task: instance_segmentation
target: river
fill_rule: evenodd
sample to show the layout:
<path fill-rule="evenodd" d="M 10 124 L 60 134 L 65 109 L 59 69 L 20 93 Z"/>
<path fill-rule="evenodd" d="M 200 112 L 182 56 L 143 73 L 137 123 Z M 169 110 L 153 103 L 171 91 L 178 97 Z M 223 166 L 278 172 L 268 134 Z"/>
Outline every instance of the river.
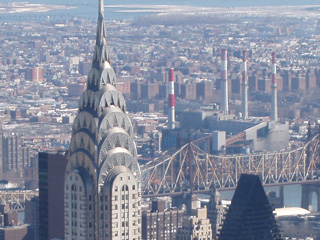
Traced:
<path fill-rule="evenodd" d="M 130 0 L 105 0 L 105 5 L 110 6 L 105 9 L 105 15 L 107 19 L 123 19 L 134 18 L 141 16 L 158 13 L 154 9 L 156 5 L 174 5 L 183 6 L 206 7 L 219 7 L 223 8 L 238 7 L 246 7 L 250 6 L 254 7 L 265 6 L 285 6 L 292 5 L 290 6 L 309 5 L 320 5 L 320 0 L 240 0 L 185 0 Z M 72 9 L 55 10 L 45 13 L 12 13 L 19 16 L 37 15 L 41 16 L 46 15 L 64 17 L 62 18 L 78 17 L 92 19 L 96 19 L 98 0 L 24 0 L 0 0 L 0 3 L 25 2 L 32 3 L 45 4 L 62 5 L 72 7 Z M 113 5 L 117 5 L 117 7 L 110 7 Z M 130 12 L 122 12 L 130 10 Z"/>

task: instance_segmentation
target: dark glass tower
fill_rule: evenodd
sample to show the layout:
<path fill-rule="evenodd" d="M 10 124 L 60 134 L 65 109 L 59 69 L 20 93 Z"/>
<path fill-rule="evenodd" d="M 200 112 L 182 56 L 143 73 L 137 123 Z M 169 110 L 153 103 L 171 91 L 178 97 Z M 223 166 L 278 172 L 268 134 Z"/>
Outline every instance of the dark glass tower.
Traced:
<path fill-rule="evenodd" d="M 262 185 L 259 176 L 255 175 L 242 174 L 237 187 L 230 206 L 226 214 L 225 219 L 223 222 L 222 228 L 218 237 L 219 240 L 246 240 L 250 239 L 269 240 L 278 240 L 283 239 L 273 213 L 273 209 L 269 202 Z"/>

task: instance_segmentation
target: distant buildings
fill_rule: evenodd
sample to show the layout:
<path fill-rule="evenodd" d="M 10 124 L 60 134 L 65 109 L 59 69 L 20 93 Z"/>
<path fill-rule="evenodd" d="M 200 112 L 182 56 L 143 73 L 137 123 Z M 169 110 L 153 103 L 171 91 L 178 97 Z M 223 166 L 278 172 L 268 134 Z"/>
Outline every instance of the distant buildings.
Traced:
<path fill-rule="evenodd" d="M 210 221 L 207 217 L 207 208 L 199 208 L 198 204 L 200 203 L 194 195 L 192 198 L 185 199 L 187 202 L 187 206 L 183 205 L 181 209 L 174 207 L 167 207 L 168 202 L 164 200 L 152 200 L 151 209 L 143 211 L 142 218 L 142 239 L 147 240 L 164 239 L 170 240 L 174 239 L 181 240 L 189 239 L 187 240 L 197 239 L 210 240 L 214 239 L 213 234 L 212 226 Z M 177 202 L 181 204 L 183 202 Z"/>
<path fill-rule="evenodd" d="M 82 82 L 74 82 L 76 83 L 72 83 L 68 84 L 68 96 L 71 97 L 77 97 L 77 98 L 81 96 L 81 94 L 85 91 L 86 87 L 86 84 Z"/>
<path fill-rule="evenodd" d="M 28 146 L 24 146 L 21 137 L 17 134 L 13 133 L 9 134 L 5 133 L 0 135 L 0 164 L 1 168 L 0 171 L 5 172 L 10 172 L 20 174 L 22 177 L 26 168 L 32 166 L 32 160 L 31 150 Z"/>
<path fill-rule="evenodd" d="M 22 142 L 20 137 L 16 134 L 9 134 L 7 135 L 2 135 L 2 161 L 3 171 L 5 172 L 9 171 L 16 172 L 20 172 L 23 170 L 22 155 L 22 146 L 21 148 Z"/>
<path fill-rule="evenodd" d="M 166 150 L 177 146 L 178 141 L 186 142 L 190 140 L 195 140 L 213 133 L 211 145 L 211 149 L 206 149 L 211 153 L 217 153 L 217 151 L 225 151 L 228 153 L 238 153 L 243 150 L 248 152 L 267 151 L 277 151 L 289 148 L 289 123 L 280 124 L 282 123 L 266 121 L 259 121 L 256 119 L 242 120 L 238 119 L 233 115 L 225 115 L 216 110 L 202 110 L 190 111 L 186 110 L 177 113 L 178 117 L 176 118 L 180 119 L 180 129 L 171 130 L 165 129 L 162 130 L 163 137 L 162 140 L 162 150 Z M 234 146 L 236 143 L 241 145 Z M 196 131 L 201 131 L 201 135 L 199 132 Z"/>
<path fill-rule="evenodd" d="M 35 68 L 30 68 L 26 69 L 25 75 L 25 79 L 28 80 L 32 81 L 33 82 L 43 82 L 44 80 L 44 69 L 40 67 L 33 67 Z"/>
<path fill-rule="evenodd" d="M 127 106 L 130 112 L 161 112 L 165 117 L 168 109 L 167 99 L 168 95 L 168 69 L 175 67 L 175 78 L 176 112 L 181 111 L 181 105 L 191 109 L 195 104 L 199 108 L 215 105 L 220 102 L 220 71 L 221 65 L 220 50 L 224 45 L 228 50 L 228 90 L 230 110 L 236 117 L 240 110 L 240 102 L 243 85 L 240 84 L 242 63 L 241 58 L 241 49 L 247 48 L 248 60 L 247 64 L 249 116 L 269 116 L 272 73 L 270 66 L 270 55 L 274 45 L 277 49 L 278 65 L 277 87 L 279 91 L 279 119 L 294 122 L 301 122 L 305 117 L 316 119 L 320 114 L 317 96 L 308 93 L 318 89 L 320 81 L 318 53 L 319 47 L 317 20 L 313 16 L 302 22 L 297 15 L 295 29 L 285 30 L 292 24 L 292 20 L 284 16 L 273 18 L 265 28 L 260 25 L 265 23 L 259 18 L 246 19 L 246 12 L 236 13 L 225 10 L 216 14 L 236 21 L 212 24 L 208 23 L 198 24 L 192 20 L 190 24 L 174 24 L 164 30 L 157 19 L 150 25 L 138 19 L 121 21 L 115 20 L 107 27 L 112 37 L 112 65 L 118 77 L 118 89 L 128 101 Z M 67 148 L 69 143 L 61 144 L 56 140 L 59 133 L 70 134 L 72 128 L 55 123 L 72 124 L 66 120 L 70 115 L 75 116 L 79 98 L 85 86 L 80 84 L 88 74 L 92 65 L 91 56 L 92 52 L 88 46 L 94 42 L 95 23 L 85 19 L 70 19 L 64 22 L 59 19 L 50 18 L 45 25 L 23 18 L 23 22 L 15 22 L 7 21 L 0 24 L 0 29 L 2 33 L 0 71 L 0 114 L 5 133 L 17 132 L 22 137 L 29 137 L 22 142 L 28 142 L 31 149 L 60 147 Z M 47 139 L 48 130 L 43 123 L 50 124 L 56 131 L 52 140 Z M 281 44 L 271 43 L 269 39 L 279 39 Z M 252 27 L 248 28 L 242 22 L 247 22 Z M 174 18 L 169 20 L 176 23 Z M 144 41 L 135 41 L 140 38 Z"/>
<path fill-rule="evenodd" d="M 108 208 L 115 215 L 119 216 L 118 226 L 126 230 L 128 225 L 120 223 L 120 213 L 123 205 L 126 210 L 126 199 L 103 206 L 111 195 L 91 195 L 86 193 L 88 204 L 95 204 L 94 215 L 102 224 L 92 225 L 88 219 L 80 220 L 79 197 L 84 195 L 84 187 L 89 185 L 91 178 L 95 189 L 103 189 L 102 184 L 120 183 L 113 179 L 94 174 L 98 172 L 110 173 L 112 168 L 119 163 L 103 164 L 109 159 L 118 159 L 119 154 L 135 160 L 137 155 L 133 146 L 122 140 L 130 140 L 135 134 L 124 113 L 128 110 L 135 113 L 136 123 L 134 130 L 145 143 L 139 146 L 143 156 L 153 157 L 160 152 L 161 130 L 166 123 L 168 88 L 168 68 L 175 68 L 175 88 L 177 117 L 184 131 L 164 132 L 163 150 L 173 147 L 180 147 L 182 143 L 204 136 L 203 129 L 209 129 L 208 134 L 214 132 L 213 144 L 206 146 L 217 153 L 224 150 L 229 137 L 240 137 L 241 153 L 252 151 L 276 151 L 289 147 L 289 125 L 260 122 L 259 117 L 251 122 L 239 121 L 241 91 L 243 87 L 240 83 L 241 65 L 241 46 L 248 48 L 248 88 L 250 116 L 265 117 L 269 115 L 272 74 L 269 65 L 269 55 L 275 45 L 278 50 L 279 66 L 277 80 L 279 95 L 279 119 L 300 125 L 306 117 L 315 120 L 320 116 L 319 94 L 308 94 L 320 86 L 318 20 L 311 15 L 301 21 L 299 14 L 295 20 L 295 30 L 287 28 L 292 24 L 292 17 L 272 18 L 266 27 L 264 18 L 248 16 L 243 11 L 239 14 L 221 11 L 218 15 L 228 20 L 214 23 L 173 25 L 163 29 L 161 23 L 148 24 L 129 20 L 121 21 L 114 20 L 108 27 L 112 40 L 113 67 L 120 78 L 116 89 L 111 87 L 114 75 L 108 64 L 90 69 L 93 63 L 87 58 L 91 53 L 88 44 L 93 45 L 94 25 L 89 20 L 73 19 L 60 23 L 49 21 L 44 25 L 34 22 L 4 22 L 0 24 L 1 37 L 0 44 L 0 115 L 4 134 L 0 141 L 0 170 L 4 179 L 11 172 L 19 182 L 22 177 L 36 178 L 37 164 L 33 161 L 33 153 L 39 149 L 45 151 L 55 148 L 67 149 L 70 143 L 71 125 L 75 121 L 73 135 L 68 173 L 73 176 L 68 185 L 69 233 L 78 234 L 81 223 L 88 224 L 88 232 L 98 236 L 102 227 L 107 228 L 107 215 L 95 216 Z M 62 230 L 61 212 L 52 212 L 55 202 L 62 204 L 62 192 L 45 189 L 52 184 L 60 185 L 65 173 L 55 174 L 65 168 L 66 156 L 42 156 L 39 167 L 40 188 L 41 210 L 41 234 L 50 234 Z M 217 104 L 220 100 L 220 49 L 223 44 L 228 47 L 228 91 L 231 115 L 222 117 Z M 82 99 L 79 115 L 75 118 L 80 96 L 87 89 Z M 99 152 L 92 149 L 105 149 L 106 145 L 116 150 Z M 155 120 L 152 115 L 144 116 L 139 112 L 158 113 Z M 216 209 L 208 207 L 208 218 L 212 219 L 210 211 L 215 214 Z M 127 110 L 119 91 L 128 99 Z M 89 73 L 88 86 L 81 83 Z M 58 224 L 51 224 L 50 219 L 60 219 Z M 101 104 L 107 104 L 106 108 L 95 110 Z M 97 83 L 92 83 L 97 80 L 102 81 L 103 88 Z M 154 154 L 152 143 L 156 148 L 158 153 Z M 78 184 L 75 191 L 71 184 Z M 119 145 L 125 149 L 119 153 Z M 138 197 L 135 204 L 140 205 Z M 140 224 L 136 216 L 136 225 Z M 102 100 L 97 104 L 96 99 Z"/>
<path fill-rule="evenodd" d="M 320 213 L 311 213 L 307 210 L 302 208 L 296 207 L 286 207 L 282 208 L 275 209 L 276 218 L 280 225 L 283 233 L 284 237 L 291 239 L 315 239 L 319 238 L 320 232 L 319 224 L 320 222 Z"/>

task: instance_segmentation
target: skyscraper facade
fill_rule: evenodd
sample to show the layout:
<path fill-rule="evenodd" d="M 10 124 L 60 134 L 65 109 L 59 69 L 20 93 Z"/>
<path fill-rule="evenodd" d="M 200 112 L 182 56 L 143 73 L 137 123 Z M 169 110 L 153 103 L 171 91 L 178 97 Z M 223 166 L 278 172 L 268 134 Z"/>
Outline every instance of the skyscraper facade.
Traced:
<path fill-rule="evenodd" d="M 152 206 L 151 211 L 144 211 L 142 214 L 142 240 L 149 240 L 154 239 L 169 240 L 176 239 L 176 235 L 178 231 L 178 228 L 182 227 L 183 218 L 186 212 L 186 209 L 179 209 L 174 207 L 168 208 L 165 207 L 166 201 L 157 199 L 152 201 Z"/>
<path fill-rule="evenodd" d="M 10 134 L 4 134 L 1 136 L 2 146 L 2 168 L 4 172 L 22 172 L 25 166 L 22 160 L 22 141 L 20 136 L 16 134 L 12 133 Z"/>
<path fill-rule="evenodd" d="M 141 239 L 140 184 L 141 175 L 137 159 L 137 152 L 133 137 L 133 127 L 126 113 L 125 99 L 116 87 L 116 76 L 110 63 L 107 45 L 103 0 L 99 0 L 99 12 L 95 50 L 91 69 L 88 76 L 87 89 L 81 96 L 78 115 L 74 121 L 68 159 L 65 176 L 65 240 L 73 239 L 82 240 L 121 239 L 136 240 Z"/>
<path fill-rule="evenodd" d="M 39 162 L 38 166 L 39 172 L 39 239 L 43 240 L 54 239 L 62 239 L 64 236 L 64 191 L 64 175 L 66 167 L 67 161 L 67 156 L 63 154 L 55 153 L 40 152 L 38 155 Z"/>
<path fill-rule="evenodd" d="M 210 190 L 210 196 L 209 203 L 207 207 L 207 212 L 208 218 L 210 221 L 212 227 L 212 231 L 213 239 L 215 239 L 217 227 L 217 222 L 219 211 L 217 208 L 218 202 L 219 201 L 217 198 L 216 193 L 216 189 L 212 187 Z"/>

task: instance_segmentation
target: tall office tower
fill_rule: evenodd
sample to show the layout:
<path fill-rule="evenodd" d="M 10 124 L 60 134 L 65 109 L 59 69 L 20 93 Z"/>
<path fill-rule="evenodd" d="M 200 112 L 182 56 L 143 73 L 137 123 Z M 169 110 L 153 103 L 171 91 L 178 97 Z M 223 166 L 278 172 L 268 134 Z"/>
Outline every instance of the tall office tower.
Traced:
<path fill-rule="evenodd" d="M 278 113 L 277 98 L 277 87 L 276 70 L 276 54 L 274 51 L 272 54 L 272 94 L 271 98 L 272 103 L 271 110 L 271 120 L 273 121 L 277 121 L 278 117 Z"/>
<path fill-rule="evenodd" d="M 212 227 L 212 231 L 213 239 L 215 239 L 217 227 L 217 222 L 218 214 L 217 203 L 216 190 L 213 186 L 210 190 L 210 196 L 209 203 L 207 207 L 207 212 L 208 218 L 210 221 Z"/>
<path fill-rule="evenodd" d="M 39 152 L 38 156 L 39 192 L 39 239 L 43 240 L 56 239 L 63 239 L 64 235 L 64 179 L 65 171 L 67 163 L 67 156 L 63 154 L 55 153 Z"/>
<path fill-rule="evenodd" d="M 227 71 L 227 49 L 221 49 L 221 61 L 222 59 L 221 66 L 221 101 L 220 106 L 221 104 L 221 109 L 224 113 L 228 113 L 228 90 Z"/>
<path fill-rule="evenodd" d="M 242 174 L 239 181 L 230 206 L 227 212 L 217 240 L 228 240 L 232 239 L 243 240 L 251 239 L 272 240 L 279 240 L 283 239 L 273 213 L 273 209 L 269 202 L 262 185 L 259 176 L 255 175 Z"/>
<path fill-rule="evenodd" d="M 18 172 L 23 173 L 24 165 L 22 161 L 22 141 L 20 136 L 14 133 L 10 133 L 12 134 L 3 134 L 2 137 L 2 167 L 4 172 Z"/>
<path fill-rule="evenodd" d="M 115 73 L 110 63 L 106 37 L 106 31 L 104 17 L 104 7 L 103 0 L 99 0 L 99 12 L 95 50 L 91 69 L 88 76 L 87 89 L 81 96 L 78 115 L 74 121 L 65 176 L 65 240 L 73 239 L 82 240 L 122 239 L 135 240 L 141 239 L 140 186 L 141 175 L 137 159 L 137 152 L 133 137 L 133 127 L 126 113 L 125 99 L 116 87 L 116 78 Z"/>
<path fill-rule="evenodd" d="M 248 84 L 247 67 L 247 51 L 244 50 L 242 53 L 243 53 L 243 63 L 242 80 L 242 109 L 243 119 L 248 119 Z"/>

